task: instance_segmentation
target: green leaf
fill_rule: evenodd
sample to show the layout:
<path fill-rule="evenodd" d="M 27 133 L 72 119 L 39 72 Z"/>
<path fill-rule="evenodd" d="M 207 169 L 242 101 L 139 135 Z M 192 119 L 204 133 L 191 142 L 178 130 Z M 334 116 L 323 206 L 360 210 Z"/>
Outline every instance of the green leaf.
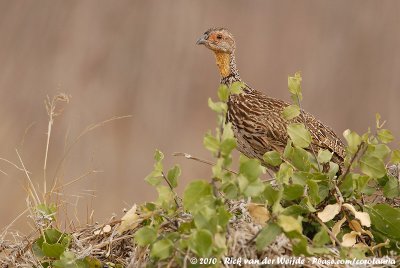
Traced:
<path fill-rule="evenodd" d="M 303 235 L 300 233 L 294 231 L 292 232 L 286 233 L 286 236 L 291 240 L 293 253 L 295 256 L 302 255 L 306 256 L 310 256 L 310 251 L 309 253 L 308 247 L 307 238 Z"/>
<path fill-rule="evenodd" d="M 323 228 L 321 228 L 319 232 L 313 237 L 313 245 L 317 247 L 322 247 L 327 244 L 331 242 L 329 235 L 325 229 Z"/>
<path fill-rule="evenodd" d="M 42 247 L 44 240 L 43 236 L 40 236 L 32 245 L 32 250 L 34 254 L 37 258 L 41 258 L 45 257 L 45 254 L 43 252 Z"/>
<path fill-rule="evenodd" d="M 385 165 L 384 164 L 382 160 L 377 158 L 377 157 L 365 155 L 359 160 L 360 164 L 360 167 L 362 172 L 367 175 L 374 178 L 379 178 L 383 177 L 386 173 Z"/>
<path fill-rule="evenodd" d="M 390 149 L 387 145 L 383 144 L 376 144 L 378 145 L 369 144 L 367 148 L 367 150 L 365 154 L 368 154 L 369 156 L 373 156 L 383 160 L 389 155 L 391 150 Z"/>
<path fill-rule="evenodd" d="M 193 211 L 199 203 L 199 201 L 203 198 L 207 198 L 212 197 L 212 188 L 210 184 L 205 181 L 201 180 L 197 180 L 199 181 L 194 181 L 189 184 L 186 188 L 184 192 L 183 199 L 183 204 L 185 209 L 191 211 Z"/>
<path fill-rule="evenodd" d="M 288 201 L 294 200 L 299 198 L 303 195 L 304 191 L 304 187 L 301 185 L 297 184 L 294 184 L 290 185 L 285 185 L 284 187 L 283 198 L 286 200 L 290 200 Z"/>
<path fill-rule="evenodd" d="M 179 166 L 177 165 L 176 165 L 168 171 L 167 178 L 173 188 L 176 188 L 177 186 L 177 179 L 181 174 L 181 170 Z"/>
<path fill-rule="evenodd" d="M 49 217 L 53 219 L 53 220 L 55 219 L 55 215 L 57 210 L 56 204 L 53 203 L 49 205 L 43 203 L 38 205 L 37 206 L 36 208 L 39 213 L 46 217 Z"/>
<path fill-rule="evenodd" d="M 42 246 L 42 250 L 45 256 L 55 258 L 59 258 L 62 253 L 66 250 L 66 246 L 59 243 L 50 244 L 46 242 L 43 242 Z"/>
<path fill-rule="evenodd" d="M 230 92 L 233 94 L 239 94 L 243 92 L 243 89 L 247 86 L 242 82 L 233 82 L 230 87 Z"/>
<path fill-rule="evenodd" d="M 254 181 L 249 183 L 243 193 L 246 197 L 255 197 L 259 195 L 263 192 L 265 188 L 265 184 L 259 179 L 257 179 Z"/>
<path fill-rule="evenodd" d="M 384 196 L 388 198 L 392 198 L 399 197 L 400 195 L 400 190 L 399 181 L 397 178 L 390 176 L 388 176 L 388 180 L 383 189 Z"/>
<path fill-rule="evenodd" d="M 204 146 L 211 152 L 213 153 L 217 153 L 219 151 L 220 147 L 219 141 L 218 141 L 216 137 L 214 137 L 211 133 L 207 133 L 204 138 L 203 141 Z"/>
<path fill-rule="evenodd" d="M 333 153 L 328 150 L 320 149 L 318 153 L 318 158 L 317 156 L 318 162 L 322 164 L 327 163 L 331 160 Z"/>
<path fill-rule="evenodd" d="M 163 239 L 154 243 L 151 249 L 151 250 L 150 254 L 152 258 L 156 258 L 161 260 L 170 257 L 171 254 L 173 250 L 173 242 L 168 239 Z"/>
<path fill-rule="evenodd" d="M 195 231 L 190 239 L 190 246 L 193 252 L 195 252 L 198 256 L 202 257 L 206 257 L 210 256 L 212 251 L 212 247 L 213 237 L 211 232 L 207 230 L 203 229 Z"/>
<path fill-rule="evenodd" d="M 391 157 L 391 161 L 393 164 L 397 164 L 400 163 L 400 150 L 393 150 Z"/>
<path fill-rule="evenodd" d="M 220 147 L 221 153 L 224 156 L 229 156 L 233 150 L 234 149 L 236 148 L 236 139 L 232 138 L 228 138 L 230 139 L 223 139 L 223 140 Z"/>
<path fill-rule="evenodd" d="M 281 229 L 278 225 L 274 223 L 271 223 L 265 226 L 264 226 L 260 233 L 258 235 L 256 239 L 256 244 L 257 250 L 261 251 L 273 242 L 274 242 L 277 236 L 282 233 Z"/>
<path fill-rule="evenodd" d="M 357 190 L 360 193 L 365 193 L 365 189 L 367 188 L 368 184 L 368 183 L 371 179 L 371 177 L 365 175 L 353 174 L 355 175 L 354 180 L 356 184 Z M 349 175 L 351 174 L 353 173 L 349 173 Z"/>
<path fill-rule="evenodd" d="M 225 228 L 229 221 L 232 216 L 232 214 L 223 207 L 218 207 L 217 212 L 218 225 L 224 228 Z"/>
<path fill-rule="evenodd" d="M 301 171 L 309 171 L 311 167 L 310 158 L 310 153 L 303 149 L 304 148 L 294 147 L 290 156 L 290 158 L 292 161 L 293 166 L 297 169 Z"/>
<path fill-rule="evenodd" d="M 381 115 L 378 113 L 376 113 L 376 128 L 381 128 L 383 125 L 380 124 Z"/>
<path fill-rule="evenodd" d="M 289 120 L 290 120 L 300 115 L 300 109 L 298 105 L 294 104 L 292 105 L 290 105 L 284 108 L 283 112 L 282 110 L 282 115 L 284 119 Z"/>
<path fill-rule="evenodd" d="M 267 184 L 263 192 L 263 197 L 267 200 L 269 205 L 273 205 L 276 201 L 279 201 L 279 191 L 273 188 L 271 184 Z"/>
<path fill-rule="evenodd" d="M 134 236 L 134 239 L 137 244 L 141 246 L 146 246 L 150 244 L 156 240 L 157 236 L 157 231 L 152 227 L 148 226 L 145 226 L 136 231 L 136 232 Z"/>
<path fill-rule="evenodd" d="M 400 240 L 400 208 L 394 208 L 387 204 L 378 204 L 371 207 L 366 206 L 367 211 L 371 217 L 372 227 L 376 231 L 386 235 L 389 238 L 394 239 L 398 241 Z"/>
<path fill-rule="evenodd" d="M 235 183 L 229 182 L 227 183 L 222 185 L 222 190 L 225 194 L 228 199 L 235 199 L 237 197 L 239 190 Z"/>
<path fill-rule="evenodd" d="M 153 186 L 157 186 L 160 185 L 163 179 L 162 177 L 162 173 L 163 172 L 154 170 L 147 176 L 146 175 L 145 181 L 149 184 Z"/>
<path fill-rule="evenodd" d="M 311 137 L 310 133 L 302 123 L 292 123 L 287 126 L 287 131 L 294 145 L 303 148 L 308 148 L 311 142 Z"/>
<path fill-rule="evenodd" d="M 215 208 L 209 208 L 211 207 L 204 206 L 203 208 L 194 213 L 194 222 L 197 229 L 207 229 L 214 233 L 218 230 L 217 229 L 218 221 L 217 221 Z"/>
<path fill-rule="evenodd" d="M 44 230 L 45 240 L 48 243 L 52 244 L 60 242 L 63 239 L 64 235 L 63 233 L 56 229 L 52 228 Z"/>
<path fill-rule="evenodd" d="M 283 230 L 286 233 L 290 232 L 295 231 L 301 234 L 302 233 L 302 229 L 301 220 L 294 218 L 294 217 L 281 214 L 281 215 L 278 216 L 278 224 Z"/>
<path fill-rule="evenodd" d="M 282 162 L 280 155 L 277 151 L 273 150 L 268 152 L 263 155 L 263 160 L 268 164 L 272 166 L 277 166 L 281 164 Z"/>
<path fill-rule="evenodd" d="M 333 162 L 329 162 L 329 170 L 327 176 L 328 174 L 329 178 L 333 179 L 336 175 L 339 170 L 339 165 Z"/>
<path fill-rule="evenodd" d="M 361 137 L 355 132 L 348 129 L 343 132 L 343 135 L 346 140 L 348 145 L 347 150 L 348 148 L 349 153 L 354 154 L 358 149 L 358 145 L 359 147 L 362 141 Z"/>
<path fill-rule="evenodd" d="M 300 203 L 300 205 L 301 205 L 310 212 L 312 213 L 316 212 L 316 210 L 313 205 L 312 205 L 309 197 L 307 195 L 305 198 L 304 197 Z"/>
<path fill-rule="evenodd" d="M 220 84 L 219 88 L 218 89 L 218 96 L 220 101 L 225 102 L 228 100 L 229 96 L 229 88 L 224 84 Z"/>
<path fill-rule="evenodd" d="M 281 183 L 288 184 L 289 180 L 289 179 L 293 174 L 293 168 L 286 163 L 282 163 L 279 170 L 276 174 L 276 180 Z"/>
<path fill-rule="evenodd" d="M 319 190 L 319 186 L 317 182 L 313 180 L 309 180 L 308 182 L 307 180 L 307 184 L 309 188 L 309 194 L 310 200 L 313 205 L 318 205 L 321 201 L 320 193 Z"/>
<path fill-rule="evenodd" d="M 382 143 L 388 143 L 394 140 L 394 138 L 391 132 L 392 131 L 390 131 L 386 129 L 379 129 L 381 130 L 377 130 L 377 135 L 379 139 Z"/>
<path fill-rule="evenodd" d="M 158 150 L 156 150 L 154 156 L 154 160 L 157 162 L 159 162 L 163 160 L 164 158 L 164 156 L 162 152 Z"/>
<path fill-rule="evenodd" d="M 157 204 L 158 204 L 164 208 L 167 209 L 173 204 L 175 204 L 174 201 L 174 194 L 169 187 L 162 185 L 158 185 L 156 189 L 157 189 L 158 195 Z"/>
<path fill-rule="evenodd" d="M 288 88 L 291 94 L 292 94 L 298 97 L 300 102 L 302 100 L 302 96 L 301 83 L 302 79 L 300 73 L 298 72 L 297 71 L 293 77 L 288 76 Z M 297 102 L 297 101 L 298 100 L 294 101 Z"/>
<path fill-rule="evenodd" d="M 78 260 L 74 253 L 69 251 L 65 251 L 60 257 L 60 260 L 57 260 L 53 262 L 52 267 L 57 268 L 94 268 L 101 267 L 101 262 L 94 258 L 90 258 L 90 260 L 87 256 L 84 260 Z"/>
<path fill-rule="evenodd" d="M 292 205 L 290 206 L 285 208 L 282 212 L 283 215 L 292 216 L 296 218 L 299 216 L 308 212 L 308 210 L 299 205 Z"/>
<path fill-rule="evenodd" d="M 153 171 L 147 176 L 146 175 L 145 181 L 151 185 L 154 186 L 156 186 L 160 184 L 162 180 L 162 176 L 163 166 L 162 161 L 164 158 L 164 156 L 162 152 L 158 150 L 156 150 L 154 156 L 154 158 L 155 162 Z"/>
<path fill-rule="evenodd" d="M 210 97 L 208 100 L 208 105 L 212 111 L 219 113 L 225 113 L 227 110 L 227 104 L 223 102 L 213 102 Z"/>
<path fill-rule="evenodd" d="M 342 193 L 345 197 L 349 197 L 353 195 L 354 191 L 354 187 L 353 189 L 355 179 L 358 178 L 359 174 L 349 173 L 344 179 L 342 183 L 340 184 L 339 188 Z"/>
<path fill-rule="evenodd" d="M 262 172 L 262 168 L 260 163 L 258 160 L 254 159 L 250 159 L 241 155 L 240 160 L 240 162 L 239 173 L 249 180 L 249 182 L 254 181 L 260 176 Z"/>
<path fill-rule="evenodd" d="M 105 266 L 106 265 L 103 265 L 101 261 L 94 257 L 88 256 L 83 259 L 85 260 L 77 260 L 74 262 L 78 265 L 73 268 L 79 268 L 83 267 L 90 268 L 101 268 Z M 83 262 L 82 263 L 81 265 L 85 264 L 85 266 L 81 266 L 80 267 L 79 262 Z M 117 263 L 115 266 L 115 268 L 119 268 Z"/>

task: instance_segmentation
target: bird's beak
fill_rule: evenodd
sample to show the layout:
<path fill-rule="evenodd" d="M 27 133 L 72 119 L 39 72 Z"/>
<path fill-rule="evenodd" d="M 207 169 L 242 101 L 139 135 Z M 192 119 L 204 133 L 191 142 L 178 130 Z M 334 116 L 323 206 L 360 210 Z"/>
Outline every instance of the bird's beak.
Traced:
<path fill-rule="evenodd" d="M 197 45 L 206 44 L 207 39 L 207 35 L 202 35 L 197 41 L 196 43 Z"/>

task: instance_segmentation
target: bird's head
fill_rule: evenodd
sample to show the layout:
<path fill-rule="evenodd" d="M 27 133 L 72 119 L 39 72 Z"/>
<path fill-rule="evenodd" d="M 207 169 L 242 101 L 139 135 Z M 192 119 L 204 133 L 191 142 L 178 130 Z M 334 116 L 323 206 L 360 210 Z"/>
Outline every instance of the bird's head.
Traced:
<path fill-rule="evenodd" d="M 221 77 L 225 77 L 230 76 L 233 72 L 235 68 L 231 64 L 234 60 L 235 42 L 233 36 L 227 29 L 223 28 L 212 28 L 208 30 L 197 40 L 196 44 L 200 45 L 204 45 L 215 53 L 216 63 L 219 69 Z"/>
<path fill-rule="evenodd" d="M 204 45 L 208 48 L 212 50 L 216 53 L 224 53 L 231 54 L 234 52 L 235 48 L 235 43 L 233 35 L 226 29 L 224 28 L 212 28 L 208 30 L 197 40 L 196 44 L 199 45 Z"/>

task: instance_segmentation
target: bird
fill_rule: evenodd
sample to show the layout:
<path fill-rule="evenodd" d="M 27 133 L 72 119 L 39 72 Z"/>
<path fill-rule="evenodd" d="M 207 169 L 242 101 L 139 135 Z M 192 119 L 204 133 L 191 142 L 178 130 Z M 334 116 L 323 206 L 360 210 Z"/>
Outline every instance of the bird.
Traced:
<path fill-rule="evenodd" d="M 247 157 L 259 159 L 263 165 L 273 170 L 275 168 L 270 166 L 263 160 L 263 155 L 267 152 L 274 150 L 282 154 L 288 142 L 289 137 L 287 131 L 288 124 L 293 123 L 305 123 L 311 135 L 312 139 L 310 146 L 307 150 L 315 155 L 321 149 L 328 150 L 332 153 L 332 157 L 331 161 L 339 165 L 339 172 L 343 169 L 343 165 L 345 157 L 345 145 L 333 130 L 309 113 L 301 109 L 300 115 L 290 120 L 286 120 L 282 114 L 283 110 L 290 104 L 282 100 L 271 97 L 243 82 L 240 76 L 235 59 L 235 53 L 236 45 L 234 37 L 231 32 L 224 28 L 210 28 L 200 36 L 196 43 L 198 45 L 203 45 L 214 53 L 218 69 L 221 77 L 220 83 L 229 87 L 235 82 L 240 82 L 244 84 L 240 94 L 230 94 L 227 103 L 227 107 L 226 121 L 231 123 L 233 132 L 237 142 L 237 149 Z"/>

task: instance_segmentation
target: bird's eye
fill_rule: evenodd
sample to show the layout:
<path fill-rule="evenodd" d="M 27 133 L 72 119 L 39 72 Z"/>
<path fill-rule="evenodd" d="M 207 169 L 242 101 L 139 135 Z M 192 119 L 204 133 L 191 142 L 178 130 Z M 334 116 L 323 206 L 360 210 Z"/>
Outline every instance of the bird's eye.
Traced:
<path fill-rule="evenodd" d="M 222 35 L 220 34 L 218 34 L 217 37 L 217 39 L 222 39 Z"/>

